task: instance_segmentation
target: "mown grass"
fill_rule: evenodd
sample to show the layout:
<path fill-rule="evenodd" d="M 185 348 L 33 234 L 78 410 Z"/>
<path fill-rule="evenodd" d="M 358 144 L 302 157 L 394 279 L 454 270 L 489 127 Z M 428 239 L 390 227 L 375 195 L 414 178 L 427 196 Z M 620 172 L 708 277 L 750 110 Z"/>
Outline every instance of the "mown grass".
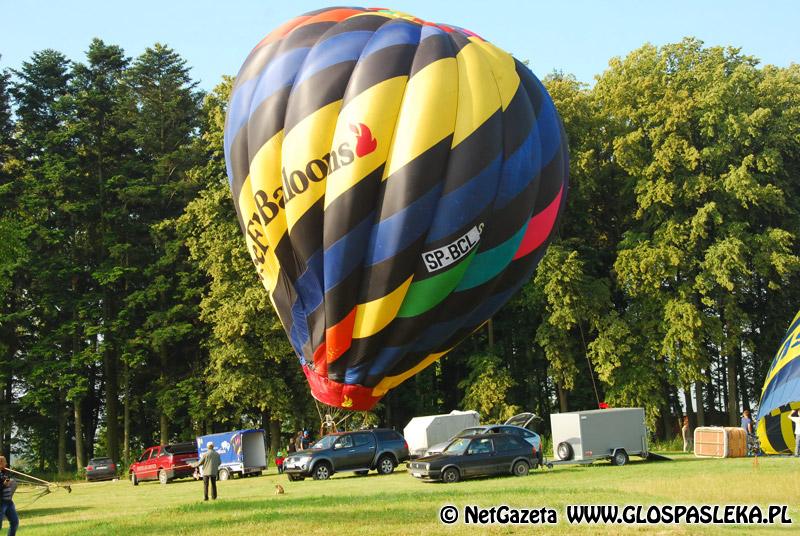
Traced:
<path fill-rule="evenodd" d="M 418 482 L 401 467 L 394 475 L 358 477 L 346 472 L 324 482 L 307 481 L 291 483 L 271 469 L 265 476 L 220 482 L 218 501 L 202 502 L 202 483 L 184 479 L 165 486 L 149 482 L 134 487 L 127 481 L 73 484 L 73 493 L 55 492 L 26 507 L 22 493 L 17 499 L 24 534 L 147 535 L 243 533 L 276 535 L 355 534 L 385 535 L 472 534 L 524 534 L 548 531 L 587 534 L 649 533 L 668 534 L 739 534 L 796 533 L 800 517 L 800 460 L 787 458 L 761 458 L 756 466 L 751 459 L 704 460 L 676 453 L 674 462 L 646 463 L 632 459 L 630 466 L 619 468 L 602 462 L 591 466 L 561 466 L 549 471 L 537 471 L 524 478 L 505 477 L 467 481 L 452 485 Z M 796 525 L 783 527 L 665 526 L 652 527 L 588 526 L 578 527 L 565 525 L 563 512 L 566 504 L 786 504 Z M 493 506 L 503 504 L 520 507 L 551 507 L 558 510 L 561 523 L 558 527 L 479 527 L 463 525 L 445 526 L 438 521 L 439 508 L 444 504 Z M 274 494 L 276 483 L 283 485 L 286 494 Z"/>

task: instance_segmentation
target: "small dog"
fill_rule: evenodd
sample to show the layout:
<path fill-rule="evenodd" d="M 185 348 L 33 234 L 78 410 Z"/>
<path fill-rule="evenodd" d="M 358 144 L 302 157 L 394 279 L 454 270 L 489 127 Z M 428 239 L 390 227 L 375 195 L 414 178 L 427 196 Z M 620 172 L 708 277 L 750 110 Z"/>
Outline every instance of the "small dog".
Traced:
<path fill-rule="evenodd" d="M 284 488 L 279 484 L 276 484 L 275 486 L 275 490 L 274 494 L 277 495 L 284 494 L 285 492 Z"/>

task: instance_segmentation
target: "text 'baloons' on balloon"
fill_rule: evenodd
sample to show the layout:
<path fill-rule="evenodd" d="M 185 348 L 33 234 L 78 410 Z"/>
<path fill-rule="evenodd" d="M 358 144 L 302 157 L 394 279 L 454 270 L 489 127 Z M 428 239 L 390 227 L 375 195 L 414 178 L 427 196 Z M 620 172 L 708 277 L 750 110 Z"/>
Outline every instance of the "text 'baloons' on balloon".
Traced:
<path fill-rule="evenodd" d="M 470 31 L 383 9 L 329 8 L 300 16 L 275 29 L 254 48 L 241 68 L 232 89 L 225 126 L 225 152 L 232 195 L 250 255 L 302 365 L 315 398 L 330 405 L 358 410 L 370 409 L 388 390 L 430 365 L 486 321 L 528 280 L 543 254 L 567 196 L 568 148 L 559 116 L 543 85 L 522 63 Z"/>

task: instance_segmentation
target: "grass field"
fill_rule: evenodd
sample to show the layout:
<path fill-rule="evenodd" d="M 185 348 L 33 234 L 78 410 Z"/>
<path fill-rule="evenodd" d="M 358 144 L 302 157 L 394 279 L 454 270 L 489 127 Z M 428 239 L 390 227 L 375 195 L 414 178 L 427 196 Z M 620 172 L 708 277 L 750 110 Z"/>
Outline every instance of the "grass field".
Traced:
<path fill-rule="evenodd" d="M 780 527 L 721 527 L 675 526 L 631 527 L 621 531 L 628 533 L 687 534 L 787 534 L 800 532 L 800 460 L 788 458 L 761 458 L 756 466 L 751 459 L 705 460 L 674 454 L 674 462 L 646 463 L 633 458 L 627 467 L 614 467 L 604 462 L 589 466 L 565 466 L 534 472 L 523 478 L 505 477 L 467 481 L 450 485 L 420 482 L 410 476 L 402 465 L 394 475 L 358 477 L 346 472 L 328 481 L 289 482 L 272 469 L 260 478 L 237 479 L 219 483 L 219 500 L 202 502 L 202 483 L 189 480 L 177 481 L 164 486 L 152 481 L 134 487 L 127 481 L 74 484 L 71 495 L 59 490 L 26 507 L 24 492 L 17 495 L 23 534 L 38 535 L 69 534 L 94 535 L 196 534 L 343 535 L 514 534 L 550 532 L 589 534 L 620 534 L 620 525 L 571 527 L 563 521 L 565 504 L 768 504 L 786 504 L 796 525 Z M 503 504 L 519 507 L 551 507 L 559 510 L 559 527 L 481 527 L 459 524 L 447 527 L 438 521 L 439 508 L 444 504 L 493 506 Z M 273 494 L 277 482 L 286 489 L 283 495 Z"/>

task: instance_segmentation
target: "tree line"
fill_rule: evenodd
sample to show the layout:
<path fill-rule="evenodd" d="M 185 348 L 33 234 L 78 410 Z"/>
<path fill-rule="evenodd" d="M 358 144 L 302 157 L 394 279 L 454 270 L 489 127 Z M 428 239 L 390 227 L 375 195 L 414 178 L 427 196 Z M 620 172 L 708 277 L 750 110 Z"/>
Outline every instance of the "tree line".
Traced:
<path fill-rule="evenodd" d="M 274 451 L 298 428 L 318 429 L 320 410 L 310 397 L 301 370 L 247 254 L 230 197 L 222 147 L 225 108 L 232 83 L 227 77 L 211 93 L 200 92 L 183 57 L 159 43 L 133 59 L 117 46 L 94 39 L 81 61 L 73 62 L 55 49 L 36 52 L 18 68 L 0 74 L 0 450 L 41 471 L 70 472 L 100 454 L 128 464 L 144 446 L 190 439 L 199 434 L 250 426 L 266 428 Z M 459 409 L 477 409 L 487 423 L 525 409 L 546 417 L 550 412 L 610 406 L 644 405 L 652 431 L 664 439 L 674 434 L 678 415 L 689 414 L 692 424 L 738 424 L 740 409 L 757 406 L 762 381 L 800 295 L 800 194 L 800 66 L 769 67 L 733 48 L 711 47 L 689 38 L 663 47 L 647 45 L 617 59 L 590 86 L 560 72 L 544 79 L 564 122 L 570 145 L 570 192 L 557 234 L 530 283 L 485 326 L 442 359 L 389 394 L 371 414 L 351 417 L 401 429 L 412 416 Z"/>

